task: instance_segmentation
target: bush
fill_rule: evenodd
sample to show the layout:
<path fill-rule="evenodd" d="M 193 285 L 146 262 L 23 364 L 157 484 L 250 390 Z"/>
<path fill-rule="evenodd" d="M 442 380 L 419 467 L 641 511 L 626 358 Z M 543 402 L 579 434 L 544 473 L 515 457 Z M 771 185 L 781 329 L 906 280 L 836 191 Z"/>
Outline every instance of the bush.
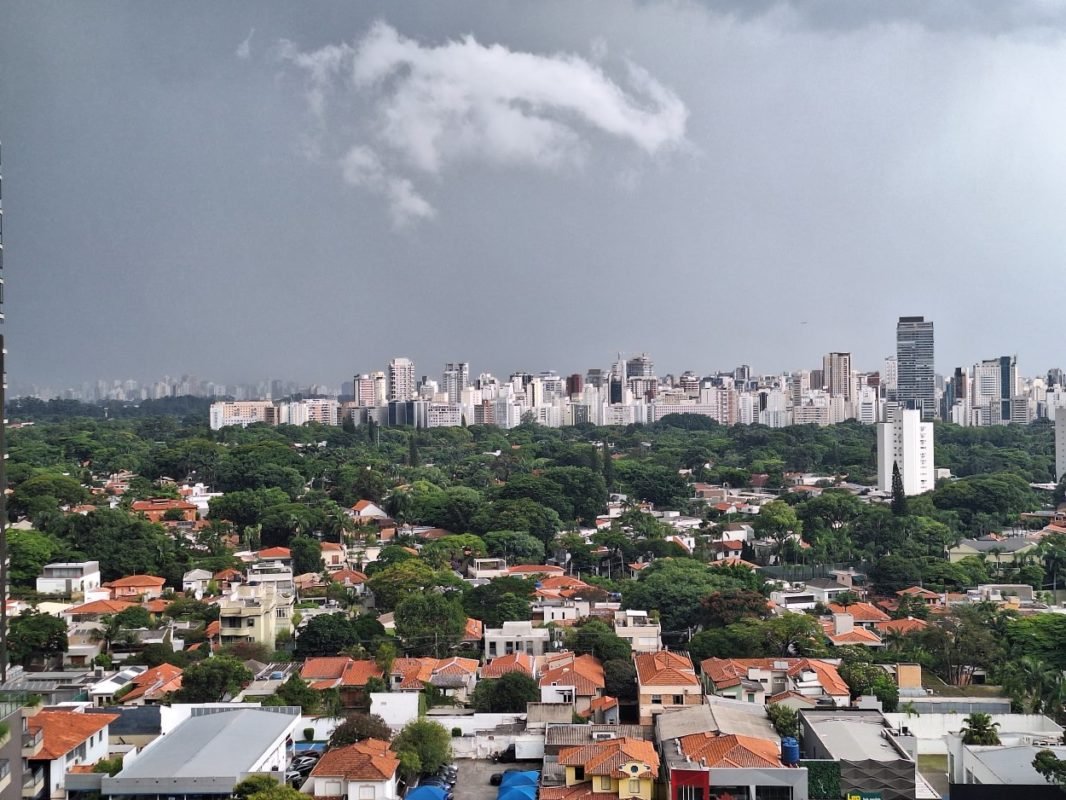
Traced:
<path fill-rule="evenodd" d="M 314 740 L 315 733 L 315 729 L 312 727 L 308 727 L 303 729 L 303 735 L 305 741 L 310 742 Z"/>
<path fill-rule="evenodd" d="M 461 738 L 463 734 L 462 733 L 462 729 L 459 727 L 453 727 L 451 730 L 451 736 L 454 738 Z"/>

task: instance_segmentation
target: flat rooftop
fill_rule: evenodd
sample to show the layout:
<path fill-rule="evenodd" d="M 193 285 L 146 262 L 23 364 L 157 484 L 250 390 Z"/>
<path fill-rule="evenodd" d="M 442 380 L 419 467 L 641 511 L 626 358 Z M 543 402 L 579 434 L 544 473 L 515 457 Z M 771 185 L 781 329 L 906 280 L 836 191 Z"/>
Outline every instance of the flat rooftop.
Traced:
<path fill-rule="evenodd" d="M 895 746 L 886 735 L 890 730 L 884 723 L 884 718 L 880 712 L 830 711 L 801 711 L 801 716 L 815 735 L 832 755 L 834 759 L 852 761 L 871 760 L 884 761 L 910 760 L 908 756 Z"/>
<path fill-rule="evenodd" d="M 105 788 L 105 793 L 122 794 L 123 783 L 127 781 L 172 781 L 185 779 L 233 777 L 235 785 L 241 775 L 252 770 L 270 747 L 291 725 L 300 710 L 280 707 L 276 710 L 253 708 L 229 710 L 190 717 L 172 732 L 145 749 L 142 755 L 110 781 L 111 785 Z M 160 793 L 168 793 L 161 787 Z"/>

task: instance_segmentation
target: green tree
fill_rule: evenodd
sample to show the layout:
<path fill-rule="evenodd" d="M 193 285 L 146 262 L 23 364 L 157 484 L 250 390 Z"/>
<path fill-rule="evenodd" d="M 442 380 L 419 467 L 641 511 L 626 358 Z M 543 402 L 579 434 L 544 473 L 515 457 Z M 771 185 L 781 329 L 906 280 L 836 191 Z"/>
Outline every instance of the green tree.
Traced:
<path fill-rule="evenodd" d="M 990 714 L 974 712 L 964 719 L 964 726 L 961 731 L 963 744 L 968 745 L 997 745 L 1001 744 L 997 729 L 1000 723 L 992 722 Z"/>
<path fill-rule="evenodd" d="M 631 659 L 612 659 L 604 662 L 605 690 L 606 694 L 621 700 L 637 700 L 637 681 L 636 670 Z"/>
<path fill-rule="evenodd" d="M 487 553 L 486 544 L 480 537 L 470 534 L 455 534 L 430 542 L 423 547 L 420 554 L 422 559 L 435 568 L 440 569 L 445 568 L 450 569 L 454 566 L 462 566 L 469 563 L 472 559 L 484 557 Z"/>
<path fill-rule="evenodd" d="M 8 531 L 8 550 L 10 559 L 9 580 L 14 586 L 33 587 L 44 566 L 50 562 L 59 550 L 59 545 L 50 537 L 38 531 L 13 529 Z"/>
<path fill-rule="evenodd" d="M 500 627 L 505 620 L 528 620 L 531 616 L 531 600 L 534 590 L 533 581 L 514 576 L 502 576 L 491 580 L 485 584 L 468 589 L 463 595 L 463 607 L 469 617 L 480 620 L 488 627 Z"/>
<path fill-rule="evenodd" d="M 774 554 L 780 559 L 784 551 L 785 543 L 794 538 L 798 540 L 801 536 L 803 531 L 803 525 L 794 508 L 782 501 L 775 500 L 760 506 L 759 514 L 755 517 L 754 526 L 757 534 L 774 542 Z"/>
<path fill-rule="evenodd" d="M 433 655 L 440 658 L 459 644 L 465 633 L 466 617 L 458 600 L 435 592 L 412 594 L 400 602 L 395 611 L 396 634 L 403 640 L 406 651 L 418 655 Z"/>
<path fill-rule="evenodd" d="M 675 632 L 698 627 L 704 612 L 700 601 L 714 591 L 735 588 L 757 589 L 762 581 L 750 570 L 741 568 L 743 573 L 727 568 L 710 568 L 704 564 L 688 558 L 658 559 L 642 571 L 638 580 L 627 582 L 622 588 L 623 604 L 626 609 L 647 610 L 659 610 L 663 632 Z"/>
<path fill-rule="evenodd" d="M 372 575 L 367 582 L 373 597 L 375 606 L 380 612 L 394 611 L 402 599 L 436 587 L 459 587 L 463 582 L 449 571 L 436 570 L 431 566 L 417 559 L 411 559 L 394 564 Z"/>
<path fill-rule="evenodd" d="M 331 736 L 328 744 L 331 749 L 356 743 L 371 738 L 389 742 L 392 736 L 391 730 L 385 721 L 380 716 L 361 712 L 355 712 L 348 715 L 344 722 L 337 726 Z"/>
<path fill-rule="evenodd" d="M 580 654 L 591 654 L 601 661 L 614 660 L 624 660 L 630 658 L 631 648 L 628 642 L 616 635 L 613 629 L 602 621 L 594 619 L 586 622 L 578 627 L 572 628 L 568 631 L 567 642 L 569 649 Z"/>
<path fill-rule="evenodd" d="M 293 538 L 289 544 L 291 554 L 293 574 L 297 575 L 320 572 L 323 568 L 322 549 L 320 542 L 313 537 L 301 535 Z"/>
<path fill-rule="evenodd" d="M 520 671 L 511 671 L 498 678 L 479 681 L 471 697 L 472 704 L 477 711 L 491 713 L 525 713 L 527 703 L 539 701 L 540 693 L 537 684 L 532 678 Z"/>
<path fill-rule="evenodd" d="M 30 610 L 24 610 L 17 616 L 9 620 L 9 628 L 7 642 L 9 656 L 12 662 L 28 666 L 39 659 L 49 659 L 68 650 L 67 626 L 60 618 Z"/>
<path fill-rule="evenodd" d="M 236 694 L 244 686 L 252 680 L 254 676 L 240 661 L 223 656 L 217 656 L 187 667 L 183 672 L 181 688 L 174 693 L 174 701 L 182 703 L 200 703 L 221 702 L 229 695 Z"/>
<path fill-rule="evenodd" d="M 232 794 L 235 800 L 249 800 L 250 797 L 258 793 L 274 789 L 279 786 L 278 782 L 274 777 L 264 774 L 256 774 L 248 777 L 234 786 Z"/>
<path fill-rule="evenodd" d="M 770 610 L 766 598 L 759 592 L 749 589 L 735 588 L 711 592 L 700 601 L 703 612 L 702 622 L 707 627 L 724 627 L 746 618 L 760 619 L 769 616 Z"/>
<path fill-rule="evenodd" d="M 907 512 L 907 499 L 898 462 L 893 461 L 892 480 L 891 512 L 898 517 L 906 516 Z"/>
<path fill-rule="evenodd" d="M 305 795 L 291 786 L 279 785 L 261 790 L 249 796 L 248 800 L 307 800 Z"/>
<path fill-rule="evenodd" d="M 767 705 L 766 710 L 767 716 L 779 736 L 786 737 L 795 737 L 799 735 L 799 723 L 797 711 L 788 706 L 779 703 Z"/>
<path fill-rule="evenodd" d="M 300 629 L 296 642 L 296 655 L 302 659 L 313 656 L 329 656 L 336 655 L 356 642 L 357 637 L 349 618 L 343 613 L 317 615 L 309 620 L 305 626 Z"/>
<path fill-rule="evenodd" d="M 504 558 L 508 564 L 542 564 L 545 556 L 545 548 L 543 542 L 525 531 L 493 531 L 486 534 L 483 538 L 489 556 Z"/>
<path fill-rule="evenodd" d="M 130 606 L 114 615 L 115 620 L 122 629 L 138 629 L 149 628 L 151 625 L 151 616 L 147 609 L 142 606 Z"/>
<path fill-rule="evenodd" d="M 450 762 L 452 755 L 451 742 L 449 733 L 441 724 L 425 719 L 418 719 L 407 724 L 395 738 L 392 748 L 401 758 L 405 752 L 417 757 L 418 769 L 424 774 L 432 774 L 438 771 L 440 767 Z"/>
<path fill-rule="evenodd" d="M 1032 762 L 1034 769 L 1050 783 L 1066 788 L 1066 760 L 1059 759 L 1053 751 L 1045 749 L 1038 752 Z"/>
<path fill-rule="evenodd" d="M 277 690 L 274 695 L 265 700 L 263 705 L 274 706 L 299 706 L 305 715 L 311 715 L 319 711 L 322 704 L 321 694 L 310 687 L 310 685 L 296 674 L 292 674 Z"/>

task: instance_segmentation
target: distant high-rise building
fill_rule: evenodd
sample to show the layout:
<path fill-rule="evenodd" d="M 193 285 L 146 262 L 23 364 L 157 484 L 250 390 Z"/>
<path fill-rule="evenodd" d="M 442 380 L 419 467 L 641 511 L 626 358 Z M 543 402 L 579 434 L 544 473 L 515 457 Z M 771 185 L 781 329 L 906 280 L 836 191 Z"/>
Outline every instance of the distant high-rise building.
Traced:
<path fill-rule="evenodd" d="M 392 402 L 406 402 L 415 399 L 416 393 L 415 366 L 411 360 L 405 357 L 398 357 L 389 362 L 387 374 L 388 386 L 387 401 Z"/>
<path fill-rule="evenodd" d="M 642 353 L 628 360 L 625 362 L 626 372 L 626 378 L 650 378 L 655 377 L 655 372 L 654 363 L 651 357 L 646 353 Z"/>
<path fill-rule="evenodd" d="M 582 394 L 584 387 L 584 382 L 582 376 L 578 372 L 567 377 L 566 382 L 566 394 L 571 397 Z"/>
<path fill-rule="evenodd" d="M 973 365 L 973 385 L 972 406 L 976 424 L 987 425 L 1008 424 L 1015 418 L 1014 407 L 1015 398 L 1020 394 L 1020 385 L 1018 379 L 1016 357 L 1010 356 L 1004 356 L 997 358 L 985 360 Z M 1025 417 L 1027 417 L 1028 407 L 1027 398 L 1021 401 L 1025 406 Z"/>
<path fill-rule="evenodd" d="M 897 373 L 896 398 L 901 408 L 921 411 L 922 421 L 930 421 L 935 417 L 936 381 L 934 361 L 934 327 L 932 321 L 927 321 L 921 316 L 899 317 L 896 333 L 897 355 Z"/>
<path fill-rule="evenodd" d="M 832 352 L 823 357 L 823 366 L 824 384 L 831 396 L 839 396 L 848 401 L 852 400 L 853 390 L 853 382 L 850 353 Z"/>
<path fill-rule="evenodd" d="M 922 411 L 914 409 L 900 409 L 895 412 L 893 421 L 878 424 L 877 441 L 878 486 L 883 492 L 892 492 L 894 466 L 898 466 L 906 495 L 917 495 L 933 489 L 935 482 L 934 453 L 934 436 L 932 423 L 922 421 Z"/>
<path fill-rule="evenodd" d="M 461 403 L 462 393 L 469 385 L 469 363 L 465 362 L 447 363 L 442 376 L 441 391 L 447 394 L 449 403 Z"/>
<path fill-rule="evenodd" d="M 1066 384 L 1066 379 L 1064 379 L 1064 371 L 1060 368 L 1050 368 L 1047 374 L 1047 380 L 1048 388 L 1060 387 Z"/>

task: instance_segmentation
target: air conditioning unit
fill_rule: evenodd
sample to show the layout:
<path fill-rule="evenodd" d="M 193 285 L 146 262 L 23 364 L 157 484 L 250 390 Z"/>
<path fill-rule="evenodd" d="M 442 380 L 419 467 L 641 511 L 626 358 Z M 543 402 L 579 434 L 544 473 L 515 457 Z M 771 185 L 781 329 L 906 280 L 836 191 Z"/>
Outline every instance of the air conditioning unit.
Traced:
<path fill-rule="evenodd" d="M 610 740 L 615 738 L 615 733 L 610 731 L 598 731 L 592 733 L 592 737 L 593 741 L 599 741 Z"/>

